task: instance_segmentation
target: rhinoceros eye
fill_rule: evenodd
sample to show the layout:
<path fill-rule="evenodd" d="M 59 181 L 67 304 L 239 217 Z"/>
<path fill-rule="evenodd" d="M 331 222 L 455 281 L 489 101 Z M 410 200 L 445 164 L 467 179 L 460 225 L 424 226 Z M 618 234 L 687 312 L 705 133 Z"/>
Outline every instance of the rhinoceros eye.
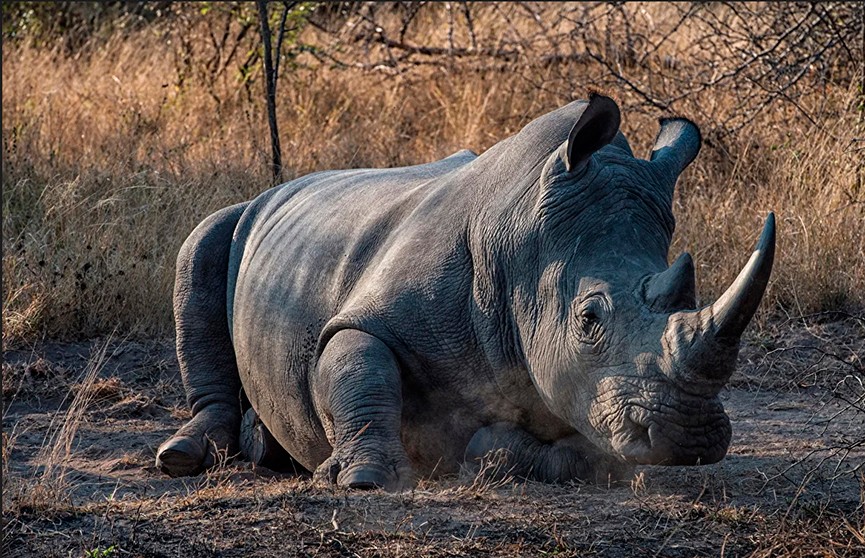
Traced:
<path fill-rule="evenodd" d="M 591 297 L 585 301 L 580 306 L 577 313 L 577 322 L 578 336 L 581 342 L 592 344 L 596 343 L 602 335 L 603 331 L 602 317 L 604 313 L 604 305 L 601 300 L 595 297 Z"/>
<path fill-rule="evenodd" d="M 579 317 L 581 331 L 584 337 L 590 338 L 594 338 L 600 327 L 599 317 L 593 310 L 584 310 Z"/>
<path fill-rule="evenodd" d="M 596 313 L 592 310 L 584 310 L 581 314 L 581 320 L 586 324 L 593 324 L 598 322 L 599 318 Z"/>

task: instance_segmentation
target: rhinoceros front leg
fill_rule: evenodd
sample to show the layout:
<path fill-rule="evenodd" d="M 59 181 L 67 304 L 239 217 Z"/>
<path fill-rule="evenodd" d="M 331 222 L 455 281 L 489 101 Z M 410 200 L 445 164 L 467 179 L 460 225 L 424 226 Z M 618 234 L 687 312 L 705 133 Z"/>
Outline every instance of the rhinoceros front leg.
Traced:
<path fill-rule="evenodd" d="M 311 382 L 314 403 L 333 450 L 331 456 L 315 470 L 315 477 L 329 481 L 345 487 L 363 489 L 382 488 L 393 491 L 409 487 L 414 481 L 411 467 L 400 437 L 402 406 L 400 372 L 395 356 L 378 338 L 356 330 L 341 330 L 327 343 Z"/>
<path fill-rule="evenodd" d="M 555 483 L 562 483 L 573 480 L 587 481 L 602 484 L 627 478 L 634 471 L 632 466 L 602 453 L 581 435 L 577 434 L 551 443 L 544 443 L 517 426 L 506 422 L 501 422 L 479 429 L 470 440 L 466 450 L 466 461 L 470 468 L 491 479 L 499 479 L 510 476 L 515 478 Z"/>

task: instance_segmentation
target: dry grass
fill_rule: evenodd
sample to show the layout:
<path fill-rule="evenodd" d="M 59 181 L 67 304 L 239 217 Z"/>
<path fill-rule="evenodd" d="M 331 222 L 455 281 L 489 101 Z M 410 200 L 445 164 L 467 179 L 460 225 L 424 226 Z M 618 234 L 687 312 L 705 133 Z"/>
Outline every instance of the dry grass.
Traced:
<path fill-rule="evenodd" d="M 861 186 L 863 175 L 861 156 L 851 149 L 865 132 L 860 115 L 845 107 L 856 106 L 853 88 L 848 91 L 836 90 L 832 96 L 812 101 L 836 105 L 819 128 L 793 118 L 786 127 L 745 132 L 732 157 L 734 167 L 725 173 L 708 158 L 698 159 L 690 177 L 680 188 L 676 204 L 679 227 L 678 246 L 690 246 L 698 264 L 698 275 L 709 293 L 717 293 L 720 285 L 734 277 L 736 265 L 741 265 L 745 251 L 755 244 L 761 217 L 772 209 L 778 214 L 778 255 L 764 308 L 796 315 L 854 307 L 865 302 L 862 289 L 865 284 L 865 193 Z"/>
<path fill-rule="evenodd" d="M 225 205 L 251 198 L 268 186 L 267 159 L 269 149 L 258 80 L 252 84 L 251 98 L 229 70 L 211 85 L 191 78 L 180 81 L 171 33 L 156 26 L 135 32 L 119 32 L 72 55 L 26 42 L 4 42 L 2 107 L 3 233 L 3 341 L 7 344 L 42 336 L 82 337 L 118 329 L 140 334 L 168 334 L 172 325 L 170 304 L 174 258 L 183 239 L 204 216 Z M 865 202 L 861 165 L 862 115 L 856 109 L 856 86 L 827 82 L 797 103 L 817 120 L 811 124 L 794 106 L 782 104 L 764 111 L 732 137 L 716 138 L 682 179 L 674 205 L 679 224 L 673 250 L 690 250 L 696 257 L 704 301 L 716 296 L 743 265 L 768 210 L 779 216 L 779 255 L 765 310 L 798 314 L 865 303 Z M 284 74 L 280 79 L 279 116 L 287 178 L 326 168 L 405 165 L 436 159 L 463 147 L 480 151 L 513 133 L 532 118 L 588 92 L 580 82 L 596 83 L 606 70 L 590 60 L 550 67 L 539 65 L 513 69 L 450 66 L 449 71 L 425 67 L 395 75 L 312 64 Z M 678 110 L 699 120 L 735 118 L 737 84 L 727 84 L 682 101 Z M 701 30 L 685 26 L 673 32 L 660 23 L 645 32 L 651 37 L 673 33 L 663 49 L 636 70 L 650 77 L 673 52 L 686 64 L 688 40 Z M 624 127 L 639 154 L 647 151 L 661 111 L 643 110 L 626 112 Z M 441 19 L 434 14 L 417 20 L 409 30 L 409 41 L 435 41 L 442 36 Z M 506 35 L 497 11 L 480 8 L 475 25 L 480 41 Z M 187 31 L 197 54 L 208 51 L 200 21 Z M 654 21 L 665 22 L 665 8 L 637 5 L 632 12 L 653 11 Z M 632 92 L 608 89 L 626 107 L 635 105 Z"/>
<path fill-rule="evenodd" d="M 8 475 L 11 452 L 15 444 L 16 432 L 9 435 L 4 431 L 3 442 L 4 484 L 3 513 L 56 513 L 73 507 L 71 493 L 72 485 L 67 478 L 67 468 L 74 451 L 74 444 L 82 421 L 86 421 L 92 403 L 104 396 L 105 380 L 101 380 L 99 376 L 108 358 L 108 349 L 112 343 L 110 336 L 105 342 L 96 348 L 81 375 L 80 382 L 71 387 L 67 396 L 74 395 L 65 410 L 54 414 L 43 440 L 43 444 L 34 462 L 37 469 L 34 478 L 24 479 Z M 4 413 L 4 424 L 8 421 Z M 11 476 L 12 481 L 7 483 Z"/>

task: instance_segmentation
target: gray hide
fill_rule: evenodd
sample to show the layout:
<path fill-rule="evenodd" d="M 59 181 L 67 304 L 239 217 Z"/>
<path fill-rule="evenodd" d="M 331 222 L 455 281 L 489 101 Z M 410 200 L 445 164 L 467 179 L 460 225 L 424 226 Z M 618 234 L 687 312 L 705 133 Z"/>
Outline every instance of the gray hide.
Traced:
<path fill-rule="evenodd" d="M 212 463 L 214 450 L 237 451 L 244 390 L 259 429 L 272 446 L 252 453 L 285 452 L 300 466 L 331 482 L 357 488 L 410 486 L 418 476 L 455 473 L 463 462 L 476 467 L 483 457 L 496 450 L 500 472 L 552 482 L 572 479 L 605 480 L 625 476 L 633 463 L 692 464 L 717 462 L 725 455 L 732 431 L 717 394 L 733 372 L 740 336 L 754 313 L 768 281 L 774 250 L 774 219 L 770 214 L 756 251 L 735 283 L 713 306 L 695 309 L 694 264 L 686 253 L 668 267 L 667 254 L 674 228 L 671 206 L 676 177 L 700 150 L 700 131 L 686 119 L 664 120 L 649 161 L 635 158 L 619 128 L 619 109 L 611 99 L 595 95 L 544 115 L 479 156 L 464 150 L 438 162 L 410 167 L 317 172 L 269 190 L 250 203 L 222 210 L 198 226 L 180 252 L 175 296 L 179 361 L 194 418 L 159 449 L 158 464 L 171 475 L 193 474 Z"/>

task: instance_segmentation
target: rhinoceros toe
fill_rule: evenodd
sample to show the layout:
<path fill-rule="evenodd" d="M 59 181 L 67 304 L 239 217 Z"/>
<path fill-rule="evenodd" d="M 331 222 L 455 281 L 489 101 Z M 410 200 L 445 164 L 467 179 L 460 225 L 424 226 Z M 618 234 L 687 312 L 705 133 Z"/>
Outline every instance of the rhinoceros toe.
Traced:
<path fill-rule="evenodd" d="M 156 464 L 159 469 L 172 477 L 189 476 L 199 473 L 203 468 L 207 456 L 206 448 L 197 440 L 188 436 L 174 436 L 161 445 L 157 453 Z"/>
<path fill-rule="evenodd" d="M 353 465 L 339 473 L 337 477 L 337 485 L 353 489 L 368 490 L 382 488 L 386 489 L 397 484 L 398 476 L 385 467 L 375 463 L 360 463 L 362 464 Z"/>
<path fill-rule="evenodd" d="M 315 476 L 319 480 L 332 483 L 344 488 L 359 490 L 368 490 L 383 489 L 390 492 L 397 492 L 411 487 L 414 483 L 412 471 L 410 465 L 385 465 L 375 462 L 345 463 L 332 457 L 316 469 Z"/>

